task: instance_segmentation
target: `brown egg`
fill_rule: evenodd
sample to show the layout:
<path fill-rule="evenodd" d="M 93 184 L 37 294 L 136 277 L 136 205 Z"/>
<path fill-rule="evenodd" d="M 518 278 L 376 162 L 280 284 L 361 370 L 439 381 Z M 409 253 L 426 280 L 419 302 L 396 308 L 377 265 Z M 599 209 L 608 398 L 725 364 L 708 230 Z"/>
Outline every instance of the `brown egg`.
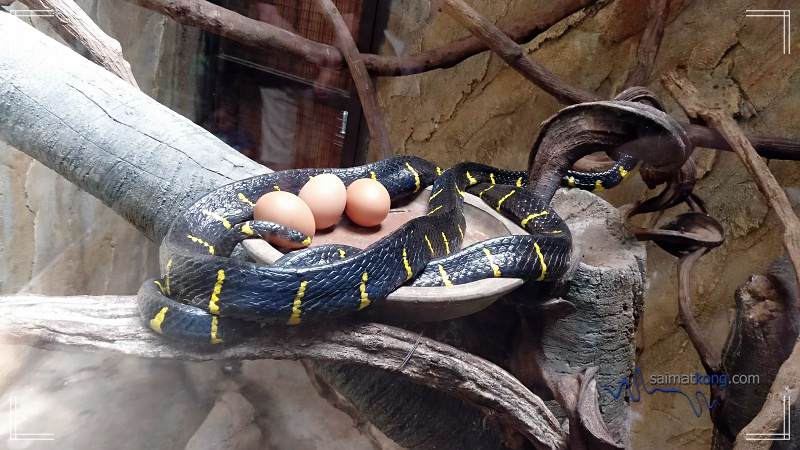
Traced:
<path fill-rule="evenodd" d="M 325 229 L 335 224 L 341 217 L 345 209 L 347 197 L 345 185 L 336 175 L 330 174 L 321 174 L 310 179 L 301 190 L 298 195 L 309 207 L 314 217 L 317 229 Z"/>
<path fill-rule="evenodd" d="M 367 178 L 354 181 L 347 189 L 347 201 L 345 210 L 348 217 L 355 223 L 364 227 L 370 227 L 378 225 L 388 216 L 391 202 L 389 194 L 385 187 L 380 182 Z"/>
<path fill-rule="evenodd" d="M 305 233 L 310 237 L 314 236 L 316 230 L 313 214 L 307 205 L 296 195 L 281 191 L 274 191 L 261 196 L 256 202 L 253 216 L 255 220 L 271 221 Z M 303 244 L 298 244 L 274 237 L 267 237 L 268 242 L 290 248 L 302 248 Z"/>

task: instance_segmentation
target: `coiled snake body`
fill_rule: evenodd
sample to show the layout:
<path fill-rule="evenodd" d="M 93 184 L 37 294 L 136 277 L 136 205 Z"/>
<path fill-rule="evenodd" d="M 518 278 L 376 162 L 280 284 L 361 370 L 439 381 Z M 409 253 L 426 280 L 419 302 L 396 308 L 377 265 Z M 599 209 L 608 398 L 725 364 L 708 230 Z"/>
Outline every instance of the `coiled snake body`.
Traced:
<path fill-rule="evenodd" d="M 413 156 L 400 156 L 359 167 L 342 169 L 307 169 L 283 171 L 238 181 L 209 193 L 179 215 L 170 228 L 161 246 L 162 278 L 145 282 L 138 294 L 139 309 L 145 322 L 154 330 L 177 340 L 217 344 L 239 340 L 266 324 L 296 324 L 319 321 L 358 311 L 407 283 L 419 286 L 461 284 L 487 277 L 514 277 L 544 281 L 557 281 L 567 269 L 572 245 L 570 231 L 545 200 L 526 188 L 527 175 L 473 163 L 461 163 L 443 172 L 431 162 Z M 263 194 L 277 189 L 297 194 L 310 177 L 323 173 L 334 173 L 347 185 L 359 178 L 374 177 L 386 187 L 393 200 L 414 193 L 433 183 L 428 215 L 411 220 L 393 233 L 362 250 L 345 247 L 317 247 L 291 254 L 272 266 L 228 258 L 238 241 L 268 233 L 301 242 L 306 236 L 276 224 L 252 220 L 254 202 Z M 472 192 L 528 231 L 531 235 L 504 236 L 482 241 L 460 251 L 465 223 L 462 209 L 464 192 Z M 573 173 L 564 179 L 564 184 L 587 188 L 608 187 L 620 181 L 636 161 L 624 160 L 608 172 L 591 176 Z"/>

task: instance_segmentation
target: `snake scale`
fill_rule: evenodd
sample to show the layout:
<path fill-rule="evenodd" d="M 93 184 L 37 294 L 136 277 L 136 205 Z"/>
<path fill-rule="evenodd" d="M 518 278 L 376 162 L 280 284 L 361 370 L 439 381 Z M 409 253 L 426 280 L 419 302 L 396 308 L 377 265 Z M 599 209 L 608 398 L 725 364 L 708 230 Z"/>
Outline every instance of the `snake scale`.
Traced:
<path fill-rule="evenodd" d="M 499 169 L 476 163 L 460 163 L 443 172 L 435 164 L 414 156 L 399 156 L 355 168 L 287 170 L 237 181 L 205 195 L 179 215 L 172 224 L 161 246 L 162 278 L 147 280 L 139 290 L 138 301 L 141 317 L 154 331 L 181 341 L 216 344 L 236 342 L 266 325 L 313 323 L 361 310 L 404 284 L 419 286 L 447 286 L 492 277 L 515 277 L 539 281 L 557 281 L 568 268 L 572 244 L 570 230 L 549 206 L 549 200 L 526 188 L 527 174 Z M 393 201 L 433 185 L 427 215 L 413 219 L 389 235 L 362 250 L 341 246 L 314 247 L 291 253 L 271 266 L 230 258 L 233 248 L 244 239 L 270 234 L 298 242 L 311 242 L 306 235 L 276 224 L 252 220 L 254 202 L 263 194 L 277 189 L 297 194 L 310 177 L 324 173 L 336 174 L 347 185 L 359 178 L 375 178 L 387 188 Z M 475 194 L 531 234 L 504 236 L 483 241 L 460 250 L 465 223 L 462 206 L 465 192 Z M 595 191 L 619 183 L 638 161 L 626 156 L 608 171 L 595 174 L 569 172 L 561 184 Z"/>

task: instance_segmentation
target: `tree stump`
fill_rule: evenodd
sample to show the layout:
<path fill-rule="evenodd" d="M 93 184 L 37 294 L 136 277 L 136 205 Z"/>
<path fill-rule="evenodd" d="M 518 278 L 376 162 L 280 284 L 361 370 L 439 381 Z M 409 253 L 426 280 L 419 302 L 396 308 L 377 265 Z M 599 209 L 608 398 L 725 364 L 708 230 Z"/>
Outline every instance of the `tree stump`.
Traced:
<path fill-rule="evenodd" d="M 544 347 L 552 369 L 559 374 L 575 373 L 592 366 L 600 367 L 596 376 L 601 411 L 611 433 L 620 443 L 627 444 L 630 432 L 630 398 L 625 392 L 616 399 L 601 387 L 608 385 L 617 390 L 620 381 L 631 378 L 635 363 L 635 329 L 642 310 L 645 286 L 645 249 L 625 227 L 617 210 L 600 198 L 590 193 L 577 190 L 560 190 L 553 200 L 554 209 L 564 218 L 573 234 L 575 244 L 583 248 L 584 256 L 566 299 L 576 306 L 576 313 L 558 321 L 544 333 Z M 463 402 L 410 382 L 397 374 L 326 362 L 311 364 L 322 378 L 350 400 L 376 426 L 405 448 L 506 448 L 501 442 L 502 432 L 479 411 Z M 478 355 L 506 369 L 516 330 L 520 325 L 514 306 L 508 301 L 500 300 L 489 308 L 473 315 L 436 324 L 403 324 L 407 328 Z"/>

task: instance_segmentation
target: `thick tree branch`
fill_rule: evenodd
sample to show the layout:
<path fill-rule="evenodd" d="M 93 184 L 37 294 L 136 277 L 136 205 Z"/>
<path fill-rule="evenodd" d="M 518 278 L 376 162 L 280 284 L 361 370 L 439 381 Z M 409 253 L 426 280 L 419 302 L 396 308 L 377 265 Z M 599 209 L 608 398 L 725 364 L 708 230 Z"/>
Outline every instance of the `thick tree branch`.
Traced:
<path fill-rule="evenodd" d="M 285 30 L 241 15 L 203 0 L 124 0 L 168 16 L 182 24 L 199 28 L 250 46 L 274 52 L 284 53 L 324 67 L 342 67 L 345 60 L 335 47 L 312 41 Z M 389 76 L 416 74 L 432 70 L 452 67 L 469 57 L 489 49 L 477 36 L 455 41 L 440 48 L 415 54 L 396 57 L 368 54 L 361 54 L 366 67 L 371 74 Z M 562 19 L 594 3 L 598 0 L 566 0 L 559 2 L 552 2 L 529 16 L 509 22 L 500 27 L 512 41 L 519 43 L 527 42 Z M 748 134 L 748 138 L 762 156 L 770 158 L 800 160 L 800 142 L 796 139 L 773 138 Z M 702 126 L 683 123 L 684 128 L 695 146 L 731 151 L 732 149 L 717 131 Z M 574 103 L 588 96 L 584 94 L 575 96 Z M 562 85 L 564 81 L 555 81 L 556 86 Z M 576 93 L 580 89 L 570 88 Z"/>
<path fill-rule="evenodd" d="M 130 65 L 124 58 L 119 42 L 104 33 L 73 0 L 19 0 L 30 9 L 41 10 L 51 10 L 54 16 L 43 16 L 58 34 L 68 42 L 73 38 L 79 40 L 89 52 L 91 60 L 118 76 L 133 86 L 139 88 L 132 73 Z"/>
<path fill-rule="evenodd" d="M 177 213 L 207 191 L 234 180 L 269 172 L 266 168 L 251 161 L 184 117 L 168 109 L 118 78 L 9 14 L 0 12 L 0 35 L 13 37 L 13 45 L 0 45 L 0 138 L 59 173 L 77 186 L 98 198 L 135 226 L 154 242 L 159 243 Z"/>
<path fill-rule="evenodd" d="M 375 55 L 365 55 L 365 61 L 370 71 L 377 75 L 410 75 L 437 69 L 450 68 L 470 57 L 490 49 L 480 39 L 471 36 L 466 38 L 454 41 L 439 48 L 409 55 L 403 55 L 393 58 Z M 563 19 L 587 7 L 597 3 L 597 0 L 564 0 L 556 2 L 550 2 L 542 6 L 530 15 L 499 25 L 500 30 L 516 43 L 527 43 Z"/>
<path fill-rule="evenodd" d="M 737 436 L 733 448 L 737 450 L 765 450 L 770 448 L 772 441 L 763 441 L 748 440 L 748 434 L 755 434 L 772 433 L 781 425 L 784 419 L 789 420 L 784 413 L 785 409 L 784 401 L 786 397 L 790 397 L 789 404 L 789 410 L 796 404 L 797 397 L 800 392 L 800 339 L 798 339 L 791 354 L 781 366 L 774 380 L 761 411 Z"/>
<path fill-rule="evenodd" d="M 734 296 L 736 313 L 723 350 L 722 364 L 727 374 L 747 374 L 758 377 L 759 383 L 753 384 L 728 383 L 723 390 L 724 404 L 712 415 L 715 427 L 712 449 L 730 449 L 740 431 L 754 419 L 761 409 L 780 368 L 791 353 L 800 333 L 800 312 L 798 308 L 798 289 L 792 264 L 786 255 L 779 257 L 762 275 L 753 275 L 743 284 L 737 288 Z M 788 419 L 796 427 L 800 413 L 796 408 Z"/>
<path fill-rule="evenodd" d="M 285 53 L 325 67 L 344 67 L 345 60 L 335 47 L 315 42 L 274 26 L 251 19 L 203 0 L 125 0 L 132 3 L 168 16 L 180 23 L 205 30 L 244 44 L 270 51 Z M 362 55 L 366 67 L 371 74 L 393 76 L 414 74 L 432 70 L 451 67 L 472 56 L 489 49 L 476 38 L 472 37 L 455 41 L 440 48 L 410 55 L 396 56 L 385 56 L 370 54 Z M 566 0 L 550 3 L 528 16 L 508 23 L 501 28 L 516 42 L 527 42 L 556 23 L 574 13 L 597 2 L 597 0 Z"/>
<path fill-rule="evenodd" d="M 338 47 L 342 52 L 350 70 L 362 106 L 369 130 L 371 142 L 377 147 L 378 159 L 385 159 L 393 156 L 387 128 L 374 87 L 355 42 L 344 20 L 336 7 L 331 0 L 315 0 L 316 4 L 322 11 L 334 30 Z"/>
<path fill-rule="evenodd" d="M 593 101 L 599 99 L 595 94 L 573 86 L 563 81 L 545 68 L 527 57 L 523 49 L 496 27 L 461 0 L 445 0 L 442 9 L 499 55 L 503 60 L 529 80 L 564 104 L 569 104 Z"/>
<path fill-rule="evenodd" d="M 636 86 L 648 86 L 655 59 L 659 51 L 665 28 L 669 12 L 669 0 L 650 0 L 648 3 L 648 23 L 641 37 L 637 52 L 637 63 L 631 71 L 625 85 L 629 87 Z"/>
<path fill-rule="evenodd" d="M 691 82 L 673 72 L 668 72 L 662 79 L 662 83 L 690 117 L 703 119 L 720 132 L 737 154 L 754 179 L 759 189 L 778 217 L 784 231 L 784 245 L 795 268 L 795 275 L 800 281 L 800 221 L 794 213 L 785 193 L 769 170 L 733 119 L 720 110 L 707 107 L 700 94 Z M 800 391 L 800 340 L 798 340 L 792 353 L 779 370 L 763 408 L 753 421 L 741 431 L 735 442 L 735 447 L 744 449 L 769 448 L 771 441 L 748 441 L 746 433 L 770 433 L 779 426 L 783 417 L 783 398 L 788 392 L 791 396 L 790 405 L 794 404 Z"/>
<path fill-rule="evenodd" d="M 663 76 L 662 82 L 690 117 L 703 119 L 719 131 L 741 159 L 744 165 L 753 178 L 759 190 L 766 198 L 770 206 L 776 213 L 782 225 L 784 236 L 784 245 L 795 267 L 796 275 L 800 281 L 800 221 L 795 214 L 784 191 L 777 182 L 767 166 L 761 159 L 735 121 L 720 110 L 707 107 L 703 101 L 701 95 L 691 83 L 674 72 L 669 72 Z"/>
<path fill-rule="evenodd" d="M 487 361 L 431 339 L 421 338 L 415 333 L 381 324 L 345 322 L 335 327 L 291 327 L 265 328 L 263 336 L 255 337 L 237 345 L 219 346 L 195 346 L 173 343 L 143 327 L 134 296 L 62 297 L 27 295 L 0 297 L 0 344 L 24 345 L 53 350 L 109 351 L 141 357 L 198 361 L 217 359 L 315 359 L 362 365 L 401 373 L 418 383 L 432 387 L 478 406 L 494 418 L 520 431 L 538 448 L 566 449 L 566 441 L 558 421 L 542 401 L 508 373 Z M 413 348 L 413 355 L 402 364 Z"/>
<path fill-rule="evenodd" d="M 219 35 L 252 47 L 301 58 L 317 66 L 330 67 L 340 67 L 343 62 L 341 55 L 335 47 L 315 42 L 276 26 L 247 17 L 204 0 L 125 0 L 131 3 L 161 13 L 184 25 L 196 27 Z"/>
<path fill-rule="evenodd" d="M 777 138 L 749 133 L 745 133 L 744 136 L 756 150 L 759 155 L 766 158 L 789 160 L 800 160 L 800 140 L 791 138 Z M 683 127 L 693 144 L 697 147 L 709 148 L 726 151 L 733 151 L 733 149 L 718 130 L 700 125 L 681 123 L 682 128 Z"/>

